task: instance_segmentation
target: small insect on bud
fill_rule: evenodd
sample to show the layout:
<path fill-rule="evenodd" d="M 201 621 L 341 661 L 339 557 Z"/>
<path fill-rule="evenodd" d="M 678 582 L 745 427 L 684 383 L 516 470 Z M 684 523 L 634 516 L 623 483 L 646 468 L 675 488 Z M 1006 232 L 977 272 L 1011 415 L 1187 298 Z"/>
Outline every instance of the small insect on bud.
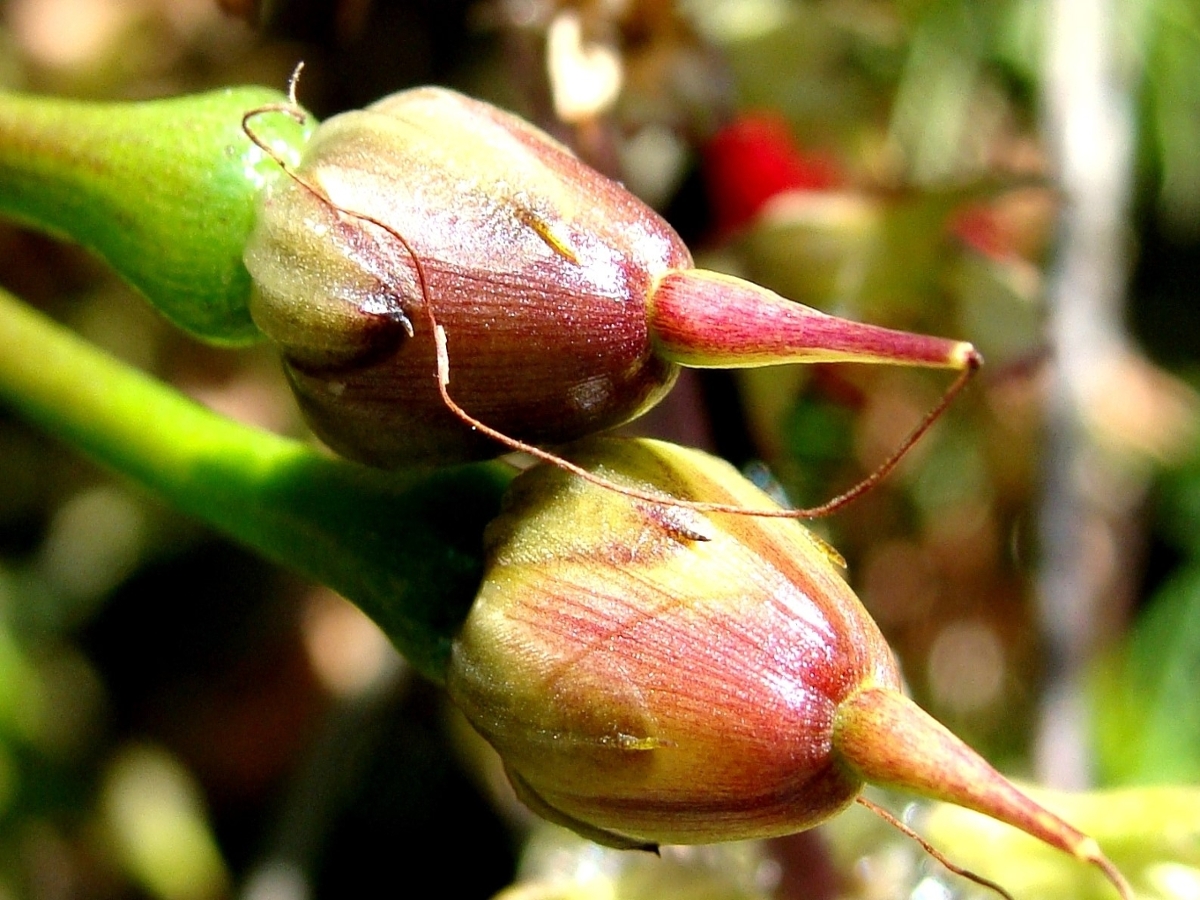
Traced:
<path fill-rule="evenodd" d="M 258 326 L 280 346 L 294 391 L 314 431 L 343 455 L 383 467 L 423 461 L 447 462 L 496 455 L 516 441 L 540 446 L 558 444 L 614 427 L 642 414 L 667 393 L 681 365 L 708 367 L 847 360 L 967 369 L 979 361 L 970 344 L 897 332 L 824 315 L 744 281 L 695 269 L 688 250 L 669 225 L 625 189 L 584 165 L 559 143 L 516 117 L 448 90 L 424 88 L 395 94 L 359 111 L 344 113 L 318 126 L 298 165 L 266 190 L 244 260 L 256 284 L 251 313 Z M 286 110 L 271 107 L 246 114 L 247 133 L 254 137 L 255 115 Z"/>
<path fill-rule="evenodd" d="M 1124 881 L 1092 841 L 1027 798 L 982 759 L 903 695 L 896 662 L 878 629 L 839 573 L 837 555 L 794 520 L 751 517 L 632 501 L 558 468 L 539 464 L 515 480 L 502 513 L 488 528 L 485 583 L 453 648 L 447 684 L 452 698 L 501 756 L 516 791 L 533 810 L 603 844 L 650 848 L 661 843 L 702 843 L 780 835 L 806 829 L 835 814 L 857 798 L 867 782 L 902 788 L 985 812 L 1103 869 L 1123 893 Z M 666 443 L 595 438 L 571 448 L 571 461 L 616 483 L 680 498 L 763 508 L 770 500 L 723 461 Z"/>

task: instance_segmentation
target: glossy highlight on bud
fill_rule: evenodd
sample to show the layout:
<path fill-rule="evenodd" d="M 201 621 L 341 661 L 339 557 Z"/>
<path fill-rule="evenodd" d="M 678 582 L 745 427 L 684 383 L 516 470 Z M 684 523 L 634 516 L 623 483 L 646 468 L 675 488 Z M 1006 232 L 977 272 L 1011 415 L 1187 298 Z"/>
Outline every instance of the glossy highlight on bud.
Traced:
<path fill-rule="evenodd" d="M 446 685 L 456 704 L 499 753 L 517 792 L 533 810 L 598 842 L 625 847 L 653 847 L 662 843 L 703 843 L 774 836 L 806 829 L 839 812 L 870 782 L 912 791 L 982 811 L 1101 868 L 1124 894 L 1124 881 L 1091 840 L 1033 802 L 903 694 L 896 662 L 882 635 L 838 571 L 834 554 L 797 522 L 635 502 L 552 466 L 540 464 L 518 477 L 485 537 L 487 557 L 484 584 L 453 647 Z M 714 501 L 759 509 L 771 502 L 728 464 L 700 452 L 656 441 L 593 438 L 569 448 L 568 459 L 620 485 L 652 489 L 680 499 Z"/>
<path fill-rule="evenodd" d="M 819 313 L 739 279 L 693 268 L 689 251 L 667 223 L 618 184 L 587 167 L 556 141 L 513 115 L 444 89 L 421 88 L 392 95 L 364 109 L 336 116 L 318 127 L 298 165 L 264 192 L 257 222 L 244 258 L 257 286 L 250 310 L 257 325 L 282 348 L 287 374 L 312 428 L 340 454 L 371 464 L 443 463 L 496 455 L 505 449 L 475 424 L 530 445 L 556 445 L 615 427 L 644 413 L 668 392 L 681 366 L 748 366 L 829 359 L 966 369 L 979 361 L 969 344 L 864 325 Z M 450 393 L 464 416 L 438 393 L 438 326 L 446 336 Z"/>

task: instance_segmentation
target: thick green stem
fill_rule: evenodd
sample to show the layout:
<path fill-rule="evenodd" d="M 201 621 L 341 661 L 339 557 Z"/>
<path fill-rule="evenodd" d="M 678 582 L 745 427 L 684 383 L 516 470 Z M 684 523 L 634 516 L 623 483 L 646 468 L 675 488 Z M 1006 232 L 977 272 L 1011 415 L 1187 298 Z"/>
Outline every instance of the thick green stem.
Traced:
<path fill-rule="evenodd" d="M 327 584 L 355 602 L 382 626 L 405 656 L 425 675 L 441 680 L 450 642 L 474 597 L 482 571 L 481 529 L 495 514 L 509 475 L 494 463 L 427 474 L 381 472 L 325 457 L 303 444 L 230 421 L 198 405 L 172 389 L 119 362 L 7 294 L 0 294 L 0 398 L 52 433 L 154 491 L 176 507 L 304 575 Z"/>
<path fill-rule="evenodd" d="M 174 323 L 202 339 L 218 343 L 243 343 L 259 337 L 248 313 L 250 279 L 241 257 L 254 218 L 258 195 L 265 184 L 281 175 L 279 165 L 249 140 L 241 127 L 245 112 L 286 100 L 279 92 L 263 88 L 243 87 L 172 99 L 132 103 L 94 103 L 0 93 L 0 212 L 56 235 L 69 237 L 98 253 Z M 268 114 L 253 119 L 254 132 L 285 159 L 295 161 L 316 122 L 302 126 L 284 114 Z"/>

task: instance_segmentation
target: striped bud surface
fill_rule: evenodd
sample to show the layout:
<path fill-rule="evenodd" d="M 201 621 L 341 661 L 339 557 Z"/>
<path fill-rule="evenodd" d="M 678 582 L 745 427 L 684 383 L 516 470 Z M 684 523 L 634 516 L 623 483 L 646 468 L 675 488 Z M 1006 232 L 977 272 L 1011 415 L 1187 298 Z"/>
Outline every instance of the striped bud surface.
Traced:
<path fill-rule="evenodd" d="M 964 342 L 899 332 L 825 315 L 740 279 L 693 268 L 689 250 L 666 222 L 621 186 L 586 166 L 556 141 L 513 115 L 448 90 L 424 87 L 392 95 L 362 110 L 337 115 L 317 128 L 290 176 L 266 187 L 244 259 L 255 283 L 250 310 L 256 325 L 280 347 L 294 392 L 313 430 L 343 456 L 385 467 L 421 462 L 447 463 L 497 455 L 505 449 L 467 421 L 468 416 L 510 438 L 537 445 L 556 445 L 615 427 L 644 413 L 668 392 L 681 366 L 751 366 L 810 361 L 851 361 L 964 369 L 978 364 L 978 354 Z M 467 415 L 456 415 L 439 393 L 434 321 L 446 333 L 449 394 Z"/>
<path fill-rule="evenodd" d="M 661 843 L 704 843 L 773 836 L 803 830 L 841 811 L 869 783 L 901 789 L 984 812 L 1098 868 L 1126 899 L 1131 889 L 1096 842 L 1035 802 L 903 694 L 896 662 L 883 637 L 838 570 L 837 555 L 795 520 L 710 512 L 628 497 L 545 463 L 516 478 L 500 515 L 487 528 L 485 582 L 452 649 L 447 685 L 453 700 L 498 752 L 519 795 L 535 811 L 596 841 L 622 847 L 652 848 Z M 569 459 L 608 481 L 681 499 L 763 509 L 772 502 L 728 464 L 703 453 L 656 441 L 592 438 L 569 449 Z"/>
<path fill-rule="evenodd" d="M 634 501 L 548 466 L 538 466 L 516 479 L 503 513 L 487 532 L 488 563 L 485 583 L 453 651 L 448 686 L 455 701 L 500 754 L 519 793 L 534 809 L 599 841 L 628 846 L 719 841 L 790 833 L 810 826 L 842 809 L 860 791 L 862 779 L 838 762 L 831 748 L 838 703 L 866 683 L 898 690 L 897 664 L 877 628 L 836 569 L 829 550 L 796 521 L 718 514 Z M 662 442 L 596 439 L 575 450 L 572 460 L 619 483 L 664 491 L 676 497 L 767 507 L 771 502 L 724 461 Z"/>
<path fill-rule="evenodd" d="M 451 391 L 472 415 L 505 433 L 539 444 L 559 443 L 624 423 L 657 402 L 674 383 L 677 367 L 651 351 L 644 299 L 660 274 L 692 264 L 689 252 L 667 223 L 630 193 L 580 162 L 564 147 L 517 117 L 448 90 L 424 88 L 395 94 L 364 109 L 335 116 L 319 126 L 291 180 L 283 179 L 266 191 L 245 259 L 257 288 L 251 311 L 257 324 L 283 351 L 288 377 L 311 426 L 331 447 L 349 457 L 384 466 L 422 460 L 451 461 L 495 455 L 503 451 L 456 419 L 437 394 L 434 340 L 427 316 L 427 301 L 447 334 Z M 413 256 L 418 256 L 426 283 L 423 289 Z"/>

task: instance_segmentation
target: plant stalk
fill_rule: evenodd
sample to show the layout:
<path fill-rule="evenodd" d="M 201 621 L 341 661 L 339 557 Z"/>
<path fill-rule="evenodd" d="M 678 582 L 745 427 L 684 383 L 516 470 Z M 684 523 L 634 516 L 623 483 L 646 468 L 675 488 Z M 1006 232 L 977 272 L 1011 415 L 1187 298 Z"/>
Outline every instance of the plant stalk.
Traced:
<path fill-rule="evenodd" d="M 106 466 L 147 487 L 180 510 L 307 577 L 325 583 L 356 603 L 383 628 L 404 656 L 423 674 L 441 681 L 452 638 L 474 598 L 482 573 L 481 530 L 496 515 L 509 475 L 504 466 L 487 464 L 428 473 L 378 471 L 324 456 L 301 442 L 276 436 L 226 419 L 101 351 L 7 293 L 0 295 L 0 399 L 34 422 Z"/>
<path fill-rule="evenodd" d="M 221 344 L 246 343 L 260 338 L 247 310 L 252 282 L 241 260 L 262 187 L 282 175 L 279 164 L 248 139 L 241 123 L 246 112 L 286 100 L 279 92 L 259 87 L 241 87 L 170 99 L 123 103 L 96 103 L 0 92 L 0 212 L 45 232 L 76 241 L 100 255 L 176 325 L 205 341 Z M 312 119 L 302 126 L 286 115 L 271 115 L 254 119 L 255 134 L 283 158 L 294 162 L 316 123 Z"/>

